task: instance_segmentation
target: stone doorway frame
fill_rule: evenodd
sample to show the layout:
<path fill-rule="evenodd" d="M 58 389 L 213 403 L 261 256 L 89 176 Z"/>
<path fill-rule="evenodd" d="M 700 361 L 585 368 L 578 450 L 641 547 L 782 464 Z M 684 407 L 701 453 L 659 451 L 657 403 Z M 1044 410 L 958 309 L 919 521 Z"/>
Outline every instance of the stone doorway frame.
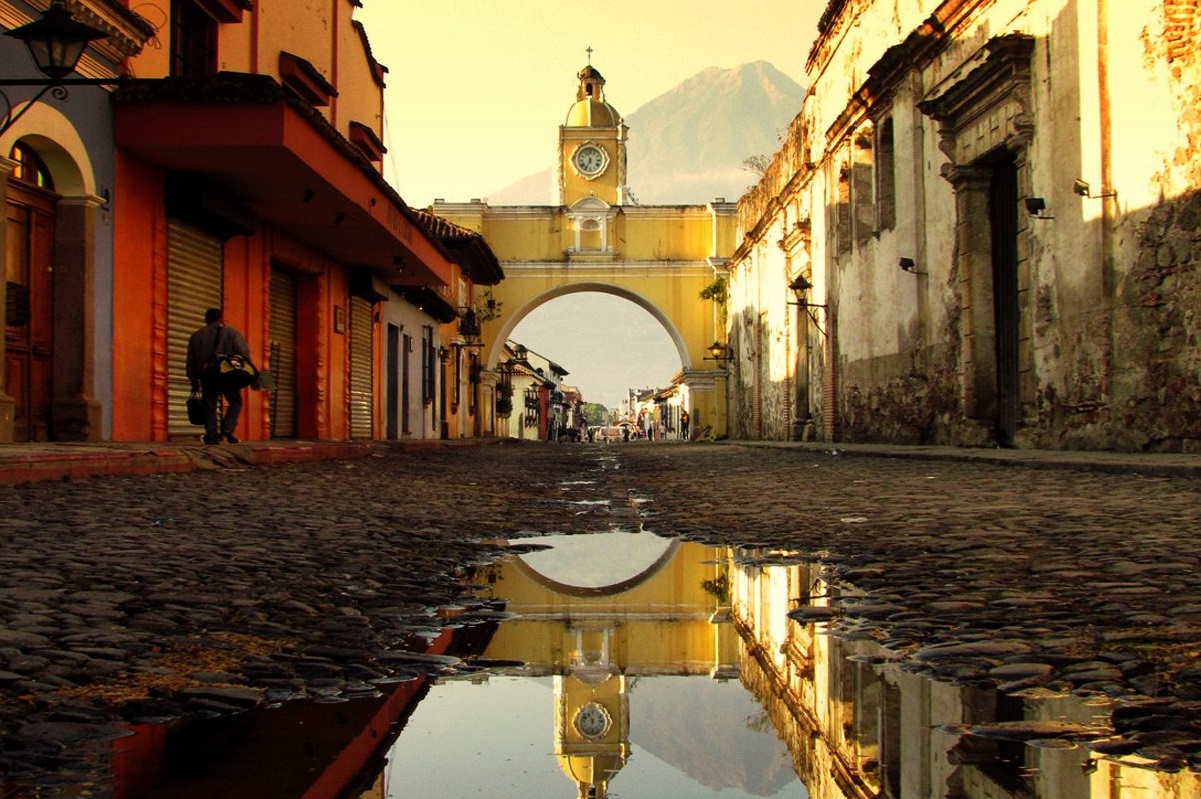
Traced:
<path fill-rule="evenodd" d="M 1035 38 L 1016 34 L 990 39 L 975 57 L 977 64 L 952 83 L 939 86 L 917 105 L 923 113 L 939 123 L 939 148 L 950 160 L 941 167 L 941 175 L 953 185 L 955 200 L 955 260 L 953 273 L 958 281 L 961 316 L 958 335 L 961 406 L 967 421 L 978 426 L 968 443 L 985 443 L 995 437 L 998 420 L 998 379 L 996 311 L 994 306 L 992 220 L 990 213 L 990 190 L 995 154 L 1003 148 L 1013 154 L 1016 163 L 1019 202 L 1031 193 L 1029 154 L 1034 134 L 1031 69 Z M 1018 428 L 1033 400 L 1030 384 L 1033 371 L 1029 260 L 1027 246 L 1019 246 L 1018 270 Z M 1015 232 L 1020 244 L 1029 238 L 1028 228 L 1020 228 Z"/>

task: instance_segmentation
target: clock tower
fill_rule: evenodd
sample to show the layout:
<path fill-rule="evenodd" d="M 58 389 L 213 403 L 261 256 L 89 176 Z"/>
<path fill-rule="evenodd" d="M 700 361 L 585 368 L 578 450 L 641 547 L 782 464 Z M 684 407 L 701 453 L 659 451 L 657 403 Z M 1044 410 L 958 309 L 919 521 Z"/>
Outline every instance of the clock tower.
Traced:
<path fill-rule="evenodd" d="M 577 97 L 559 131 L 559 151 L 558 182 L 560 203 L 570 208 L 589 198 L 601 201 L 607 206 L 623 205 L 625 198 L 626 172 L 626 142 L 628 131 L 620 114 L 604 98 L 605 79 L 590 63 L 577 74 L 578 82 Z"/>

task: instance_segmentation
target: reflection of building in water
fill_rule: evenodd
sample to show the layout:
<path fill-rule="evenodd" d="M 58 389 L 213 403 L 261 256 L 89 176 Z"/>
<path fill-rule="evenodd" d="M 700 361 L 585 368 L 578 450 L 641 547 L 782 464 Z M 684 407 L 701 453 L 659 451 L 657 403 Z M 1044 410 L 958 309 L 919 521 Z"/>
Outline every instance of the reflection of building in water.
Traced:
<path fill-rule="evenodd" d="M 852 799 L 861 797 L 979 799 L 1188 799 L 1201 798 L 1201 774 L 1163 774 L 1129 764 L 1100 760 L 1083 747 L 1065 749 L 1045 740 L 1037 745 L 949 733 L 939 728 L 948 725 L 979 725 L 997 722 L 1060 722 L 1090 725 L 1107 719 L 1107 709 L 1090 706 L 1078 697 L 1037 700 L 931 680 L 881 661 L 886 652 L 869 640 L 841 640 L 794 621 L 785 614 L 800 604 L 827 605 L 826 593 L 838 593 L 818 581 L 818 568 L 812 564 L 779 565 L 781 557 L 738 552 L 731 570 L 732 617 L 741 639 L 740 666 L 741 679 L 763 705 L 792 755 L 797 772 L 813 797 Z"/>
<path fill-rule="evenodd" d="M 554 752 L 564 773 L 575 783 L 579 799 L 602 799 L 630 755 L 630 689 L 638 676 L 681 675 L 725 676 L 736 657 L 736 640 L 727 624 L 715 624 L 722 601 L 712 587 L 719 572 L 712 560 L 712 550 L 696 544 L 671 542 L 648 535 L 616 534 L 612 536 L 582 536 L 559 538 L 552 552 L 535 553 L 504 569 L 496 590 L 517 618 L 500 625 L 485 654 L 488 659 L 525 661 L 532 673 L 554 676 Z M 605 542 L 610 556 L 602 562 L 585 551 L 599 540 Z M 581 564 L 590 575 L 577 573 Z"/>

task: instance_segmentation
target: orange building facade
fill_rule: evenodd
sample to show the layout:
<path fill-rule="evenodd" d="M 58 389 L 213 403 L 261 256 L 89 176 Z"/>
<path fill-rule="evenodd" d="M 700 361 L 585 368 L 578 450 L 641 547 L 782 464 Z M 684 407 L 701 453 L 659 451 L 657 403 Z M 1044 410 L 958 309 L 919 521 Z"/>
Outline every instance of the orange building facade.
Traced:
<path fill-rule="evenodd" d="M 473 309 L 474 274 L 494 283 L 502 276 L 477 250 L 453 256 L 429 222 L 410 209 L 382 176 L 384 67 L 374 59 L 365 29 L 353 16 L 359 0 L 258 0 L 173 0 L 156 5 L 153 20 L 127 2 L 70 1 L 68 9 L 109 36 L 90 47 L 79 70 L 127 78 L 111 90 L 85 89 L 107 101 L 85 120 L 48 106 L 4 135 L 10 186 L 17 186 L 19 144 L 56 170 L 54 138 L 69 140 L 83 127 L 96 142 L 73 159 L 97 174 L 85 177 L 85 218 L 98 232 L 63 243 L 61 235 L 46 246 L 48 268 L 27 270 L 36 275 L 56 271 L 48 286 L 27 281 L 46 306 L 65 292 L 55 282 L 64 265 L 83 285 L 69 301 L 81 332 L 46 336 L 49 366 L 16 362 L 18 346 L 7 347 L 4 384 L 0 384 L 0 441 L 57 440 L 167 441 L 195 439 L 201 430 L 187 422 L 186 346 L 208 307 L 223 307 L 227 322 L 245 335 L 256 365 L 271 372 L 276 386 L 247 393 L 237 435 L 246 440 L 285 438 L 345 440 L 487 434 L 479 423 L 451 425 L 435 399 L 446 390 L 448 354 L 470 356 L 453 323 Z M 0 2 L 0 21 L 9 27 L 37 17 L 34 8 Z M 52 189 L 35 197 L 61 218 L 78 204 Z M 79 358 L 76 392 L 64 398 L 61 360 Z M 16 243 L 34 240 L 19 230 L 5 244 L 11 288 Z M 6 339 L 25 332 L 9 318 Z"/>

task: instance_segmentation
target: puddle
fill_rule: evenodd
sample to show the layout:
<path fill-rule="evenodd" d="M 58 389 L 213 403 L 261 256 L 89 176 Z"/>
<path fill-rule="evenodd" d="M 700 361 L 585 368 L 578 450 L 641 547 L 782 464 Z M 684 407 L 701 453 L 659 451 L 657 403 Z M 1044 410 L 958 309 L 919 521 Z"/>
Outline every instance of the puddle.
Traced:
<path fill-rule="evenodd" d="M 808 796 L 793 772 L 788 751 L 776 737 L 761 707 L 737 684 L 699 676 L 654 676 L 619 678 L 592 686 L 570 676 L 494 677 L 477 683 L 450 681 L 433 687 L 389 752 L 384 782 L 386 797 L 465 797 L 483 794 L 511 797 L 614 797 L 717 796 L 735 799 L 758 797 L 798 798 Z M 581 726 L 595 734 L 589 740 L 578 733 Z"/>
<path fill-rule="evenodd" d="M 1039 799 L 1196 799 L 1201 796 L 1201 775 L 1164 772 L 1106 753 L 1108 704 L 1073 696 L 1010 695 L 932 680 L 895 662 L 873 639 L 850 640 L 827 634 L 821 608 L 839 592 L 826 586 L 815 564 L 792 553 L 715 548 L 640 532 L 613 532 L 512 540 L 510 558 L 478 568 L 473 580 L 482 603 L 470 625 L 453 622 L 429 633 L 427 654 L 396 655 L 414 668 L 401 677 L 363 686 L 362 699 L 331 695 L 324 701 L 284 702 L 275 708 L 179 723 L 137 725 L 79 746 L 78 760 L 107 759 L 112 777 L 107 783 L 63 784 L 32 790 L 0 776 L 0 799 L 61 796 L 162 799 L 254 796 L 258 799 L 372 799 L 491 796 L 657 799 L 676 796 L 924 799 L 943 796 Z"/>

